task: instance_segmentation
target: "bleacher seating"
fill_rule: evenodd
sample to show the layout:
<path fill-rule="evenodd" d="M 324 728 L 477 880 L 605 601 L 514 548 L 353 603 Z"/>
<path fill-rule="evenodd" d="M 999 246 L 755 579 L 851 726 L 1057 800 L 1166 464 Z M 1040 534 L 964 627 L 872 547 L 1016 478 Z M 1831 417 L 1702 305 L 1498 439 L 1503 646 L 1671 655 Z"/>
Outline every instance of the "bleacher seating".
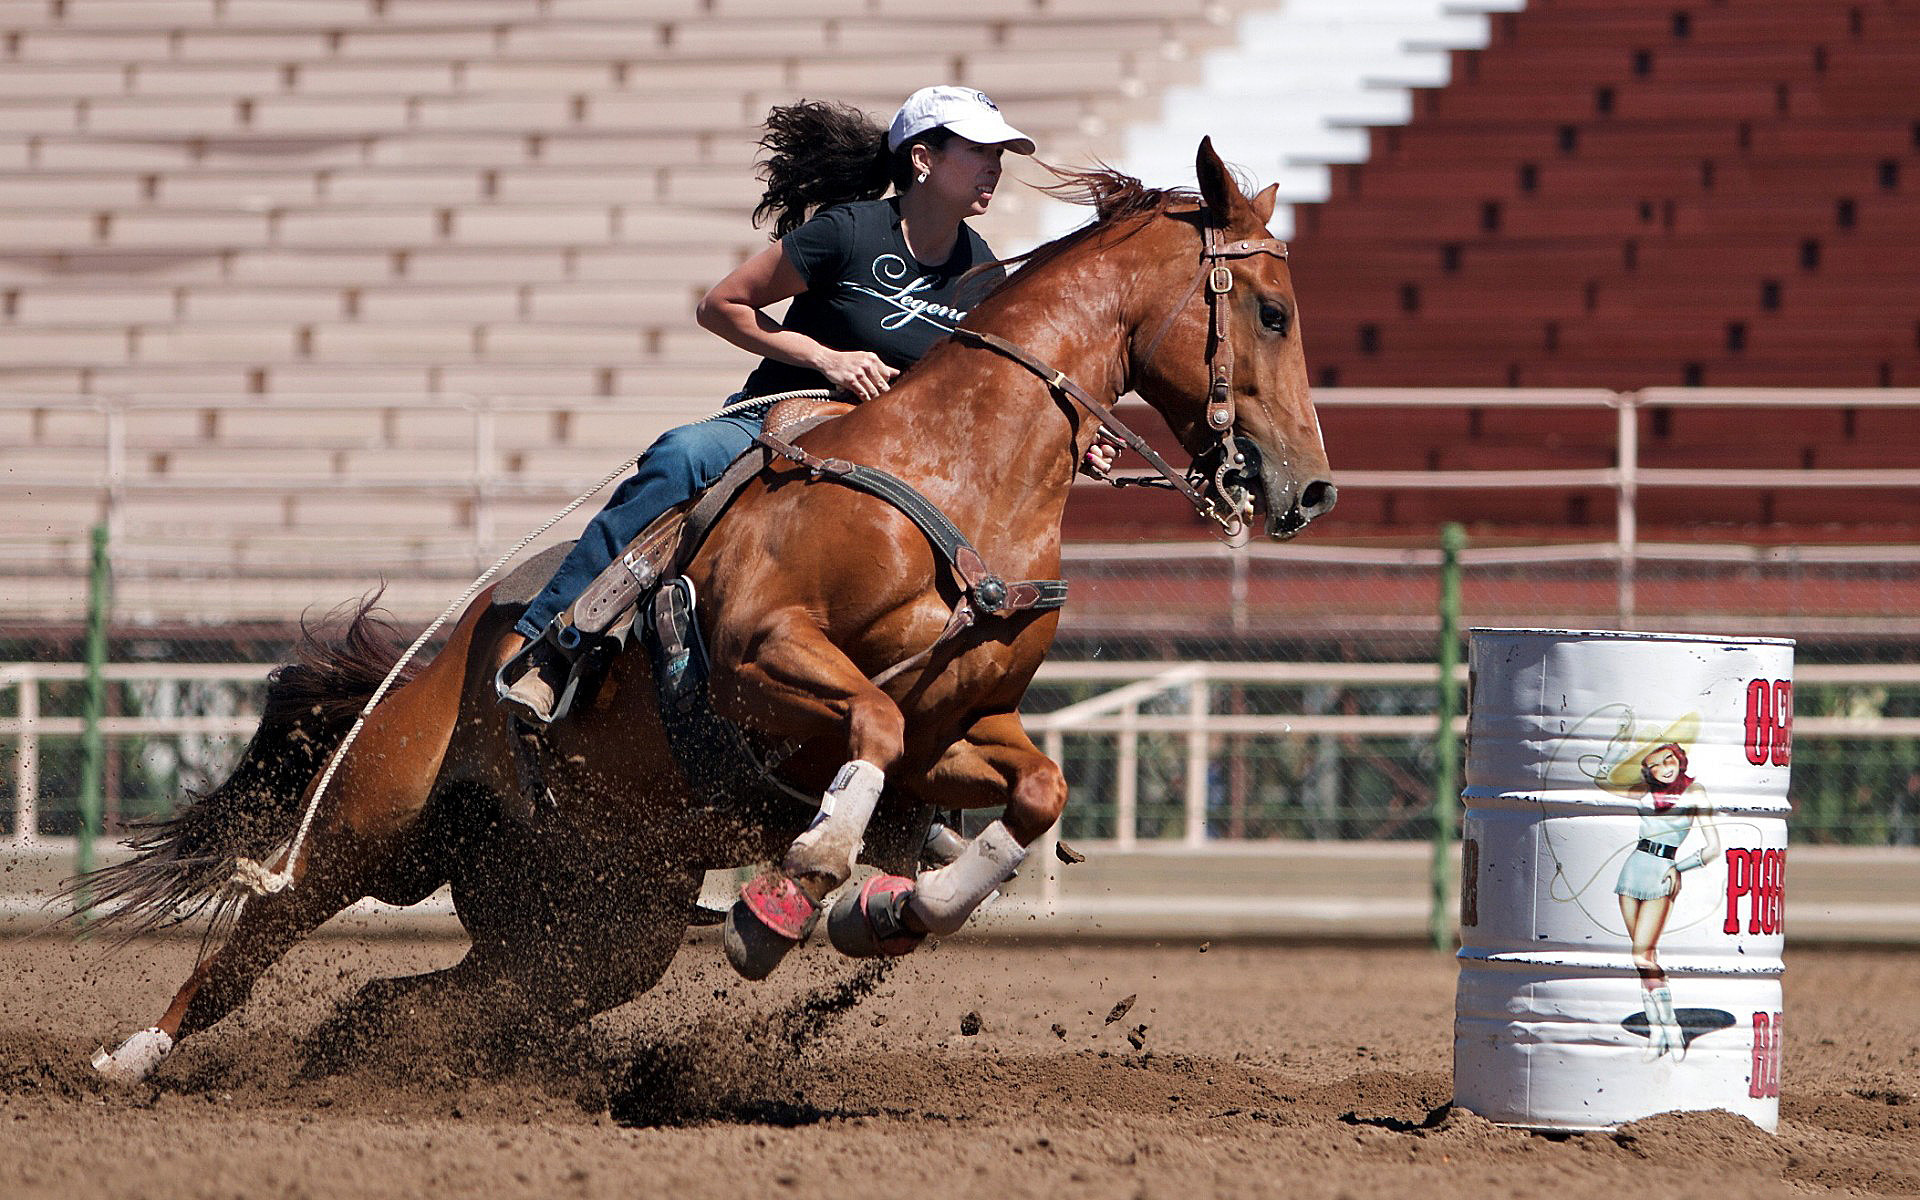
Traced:
<path fill-rule="evenodd" d="M 1261 0 L 981 0 L 960 13 L 889 0 L 31 0 L 0 10 L 0 497 L 7 514 L 0 621 L 76 614 L 93 520 L 112 519 L 125 618 L 275 618 L 386 573 L 402 611 L 433 613 L 475 568 L 666 427 L 711 410 L 751 364 L 691 323 L 698 293 L 765 240 L 750 224 L 755 123 L 772 103 L 833 95 L 883 115 L 913 86 L 945 79 L 987 88 L 1058 162 L 1106 159 L 1185 183 L 1195 134 L 1212 131 L 1262 178 L 1330 194 L 1292 217 L 1309 364 L 1321 385 L 1624 388 L 1675 386 L 1920 387 L 1920 245 L 1915 242 L 1920 16 L 1908 0 L 1536 0 L 1516 13 L 1514 0 L 1294 0 L 1347 32 L 1303 48 L 1297 71 L 1262 58 L 1282 27 Z M 1438 522 L 1468 520 L 1482 541 L 1602 541 L 1613 534 L 1613 491 L 1589 478 L 1614 466 L 1616 415 L 1609 409 L 1339 405 L 1322 413 L 1337 472 L 1357 479 L 1315 539 L 1429 545 Z M 1638 415 L 1639 466 L 1890 471 L 1920 462 L 1913 410 L 1838 407 L 1752 412 L 1650 407 Z M 1662 485 L 1640 492 L 1641 537 L 1773 541 L 1911 538 L 1920 491 Z M 1206 536 L 1177 499 L 1086 486 L 1069 508 L 1078 541 Z M 1436 488 L 1372 474 L 1528 469 L 1572 473 L 1543 490 Z M 1025 249 L 1049 217 L 1036 194 L 1008 187 L 982 228 L 1003 250 Z M 1334 92 L 1345 123 L 1295 128 L 1297 97 Z M 1376 45 L 1389 64 L 1356 76 L 1340 38 Z M 1203 67 L 1232 103 L 1192 88 Z"/>
<path fill-rule="evenodd" d="M 1213 0 L 984 0 L 960 12 L 881 0 L 38 0 L 0 16 L 0 407 L 0 501 L 8 507 L 6 614 L 67 613 L 85 580 L 85 525 L 110 510 L 123 566 L 120 607 L 126 617 L 205 611 L 208 596 L 181 610 L 182 580 L 242 567 L 213 603 L 252 616 L 288 601 L 267 562 L 321 577 L 426 565 L 433 596 L 664 428 L 713 409 L 752 363 L 692 324 L 691 306 L 705 287 L 766 240 L 751 224 L 755 127 L 769 106 L 805 96 L 842 98 L 884 117 L 907 91 L 930 82 L 967 82 L 991 91 L 1058 162 L 1096 158 L 1109 133 L 1225 32 L 1234 5 Z M 1037 195 L 1009 186 L 982 227 L 1010 251 L 1030 245 Z M 525 396 L 535 408 L 493 418 L 480 445 L 475 413 Z"/>
<path fill-rule="evenodd" d="M 1651 386 L 1910 387 L 1920 384 L 1920 278 L 1913 270 L 1920 113 L 1910 81 L 1920 58 L 1920 10 L 1896 0 L 1841 4 L 1817 0 L 1533 0 L 1523 12 L 1494 15 L 1487 47 L 1454 51 L 1450 82 L 1419 93 L 1407 124 L 1374 128 L 1369 160 L 1335 168 L 1330 199 L 1297 210 L 1295 269 L 1313 374 L 1321 386 L 1601 387 L 1625 390 Z M 1873 538 L 1920 523 L 1920 499 L 1888 490 L 1833 505 L 1834 493 L 1698 488 L 1642 496 L 1642 535 L 1684 537 L 1703 523 L 1745 540 Z M 1862 436 L 1732 412 L 1716 443 L 1694 427 L 1709 412 L 1680 409 L 1671 428 L 1651 420 L 1640 436 L 1642 462 L 1797 467 L 1841 461 Z M 1380 451 L 1382 418 L 1351 417 L 1351 443 L 1330 426 L 1336 461 L 1365 468 Z M 1612 429 L 1569 427 L 1556 454 L 1606 452 Z M 1462 448 L 1415 437 L 1389 457 L 1464 461 Z M 1480 498 L 1455 495 L 1449 516 L 1511 533 Z M 1343 503 L 1330 526 L 1363 537 L 1378 516 Z M 1868 456 L 1891 467 L 1920 468 L 1920 457 Z M 1604 532 L 1612 516 L 1603 507 L 1590 513 L 1591 532 Z"/>
<path fill-rule="evenodd" d="M 1190 183 L 1194 144 L 1208 135 L 1226 159 L 1278 188 L 1282 206 L 1272 222 L 1277 236 L 1290 236 L 1291 204 L 1327 197 L 1327 164 L 1357 162 L 1366 156 L 1365 124 L 1407 120 L 1410 86 L 1444 84 L 1448 67 L 1447 48 L 1485 45 L 1488 13 L 1520 7 L 1521 0 L 1289 0 L 1248 9 L 1229 43 L 1208 52 L 1192 71 L 1166 88 L 1158 105 L 1117 135 L 1118 164 L 1156 186 L 1178 186 Z M 1042 211 L 1048 233 L 1063 232 L 1077 221 L 1071 210 Z"/>
<path fill-rule="evenodd" d="M 1915 201 L 1901 187 L 1901 166 L 1916 166 L 1910 65 L 1920 53 L 1920 17 L 1897 3 L 1842 5 L 1804 0 L 1737 0 L 1707 5 L 1536 0 L 1525 12 L 1494 16 L 1494 39 L 1485 49 L 1457 51 L 1453 82 L 1423 95 L 1408 126 L 1375 130 L 1373 158 L 1338 170 L 1333 199 L 1301 211 L 1297 276 L 1314 306 L 1314 368 L 1320 381 L 1362 386 L 1399 382 L 1414 364 L 1431 385 L 1534 383 L 1549 352 L 1554 382 L 1628 388 L 1656 382 L 1763 383 L 1766 371 L 1826 369 L 1837 384 L 1906 383 L 1913 373 L 1920 290 L 1895 268 L 1867 301 L 1837 312 L 1828 301 L 1847 293 L 1881 248 L 1908 262 Z M 1470 319 L 1485 331 L 1462 348 L 1444 322 Z M 1647 320 L 1639 331 L 1602 324 L 1609 317 Z M 1567 254 L 1550 273 L 1536 254 L 1543 249 Z M 1368 260 L 1390 247 L 1394 260 L 1374 268 Z M 1640 375 L 1640 364 L 1665 364 L 1655 378 Z"/>

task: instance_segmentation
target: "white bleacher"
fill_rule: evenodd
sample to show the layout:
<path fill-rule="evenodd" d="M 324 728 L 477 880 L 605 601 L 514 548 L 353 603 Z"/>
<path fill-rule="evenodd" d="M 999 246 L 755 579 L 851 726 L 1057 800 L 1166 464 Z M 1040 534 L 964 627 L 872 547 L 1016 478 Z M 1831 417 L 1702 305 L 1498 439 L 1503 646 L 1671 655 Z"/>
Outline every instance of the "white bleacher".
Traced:
<path fill-rule="evenodd" d="M 739 384 L 752 360 L 695 327 L 691 310 L 701 290 L 767 241 L 751 224 L 756 126 L 768 107 L 804 96 L 841 98 L 884 116 L 908 89 L 930 82 L 966 82 L 993 92 L 1059 163 L 1112 155 L 1116 132 L 1232 33 L 1232 13 L 1270 0 L 980 0 L 960 11 L 890 0 L 16 0 L 0 15 L 0 502 L 8 557 L 0 621 L 71 616 L 87 570 L 86 524 L 105 515 L 113 524 L 122 617 L 287 617 L 317 598 L 316 582 L 426 571 L 393 594 L 403 613 L 436 612 L 449 585 L 665 429 L 710 411 Z M 1008 186 L 981 228 L 1004 251 L 1031 246 L 1044 200 Z M 1047 181 L 1024 161 L 1015 177 Z"/>
<path fill-rule="evenodd" d="M 1189 82 L 1174 84 L 1160 93 L 1158 115 L 1126 129 L 1113 164 L 1159 187 L 1191 184 L 1195 146 L 1208 135 L 1225 160 L 1245 169 L 1259 184 L 1278 183 L 1282 206 L 1271 225 L 1277 236 L 1292 236 L 1291 204 L 1324 200 L 1328 194 L 1328 163 L 1363 161 L 1368 149 L 1366 126 L 1404 123 L 1411 117 L 1410 87 L 1437 87 L 1447 82 L 1450 49 L 1486 45 L 1489 12 L 1519 10 L 1525 0 L 1287 0 L 1275 7 L 1244 13 L 1232 44 L 1207 53 Z M 1054 205 L 1043 217 L 1043 233 L 1051 236 L 1077 224 L 1082 214 Z"/>
<path fill-rule="evenodd" d="M 208 285 L 183 287 L 175 290 L 182 319 L 195 321 L 270 320 L 303 323 L 346 317 L 348 291 L 337 288 L 292 285 L 267 287 L 257 286 Z"/>

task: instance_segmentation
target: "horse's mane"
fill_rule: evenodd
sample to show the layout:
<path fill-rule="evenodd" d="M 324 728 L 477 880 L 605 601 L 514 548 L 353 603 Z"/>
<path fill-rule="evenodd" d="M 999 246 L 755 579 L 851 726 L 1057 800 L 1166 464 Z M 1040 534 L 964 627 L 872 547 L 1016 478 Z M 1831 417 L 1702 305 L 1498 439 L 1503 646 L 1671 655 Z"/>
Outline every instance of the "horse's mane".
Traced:
<path fill-rule="evenodd" d="M 1120 236 L 1127 237 L 1145 226 L 1139 219 L 1155 215 L 1177 205 L 1202 205 L 1200 193 L 1190 188 L 1150 188 L 1137 178 L 1103 164 L 1081 169 L 1066 168 L 1040 163 L 1055 179 L 1054 183 L 1036 186 L 1038 190 L 1067 202 L 1095 209 L 1095 219 L 1068 233 L 1023 254 L 1002 260 L 1000 266 L 1030 269 L 1049 262 L 1098 234 L 1132 222 L 1135 226 Z"/>
<path fill-rule="evenodd" d="M 1047 264 L 1096 235 L 1132 221 L 1133 227 L 1120 235 L 1121 241 L 1146 227 L 1144 219 L 1177 205 L 1203 205 L 1199 192 L 1189 188 L 1150 188 L 1137 178 L 1102 164 L 1090 168 L 1074 169 L 1038 163 L 1056 179 L 1052 184 L 1036 185 L 1036 189 L 1070 203 L 1094 208 L 1094 220 L 1020 255 L 979 264 L 962 276 L 962 283 L 986 272 L 996 270 L 1006 272 L 989 294 L 998 294 L 1017 278 L 1027 276 L 1033 268 Z M 1006 270 L 1014 266 L 1022 269 L 1016 272 Z"/>

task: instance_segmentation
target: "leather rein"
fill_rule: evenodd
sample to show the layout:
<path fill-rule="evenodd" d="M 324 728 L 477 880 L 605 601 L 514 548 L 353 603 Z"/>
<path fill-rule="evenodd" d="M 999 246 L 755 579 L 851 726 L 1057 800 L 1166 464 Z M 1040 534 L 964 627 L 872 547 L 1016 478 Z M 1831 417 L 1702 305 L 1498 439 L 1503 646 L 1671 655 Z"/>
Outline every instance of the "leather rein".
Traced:
<path fill-rule="evenodd" d="M 1222 451 L 1221 476 L 1238 464 L 1239 454 L 1232 442 L 1236 416 L 1232 390 L 1234 354 L 1228 326 L 1228 299 L 1235 281 L 1227 262 L 1267 253 L 1283 260 L 1290 256 L 1286 241 L 1269 238 L 1221 242 L 1219 229 L 1206 222 L 1202 212 L 1203 244 L 1199 272 L 1147 344 L 1141 366 L 1149 365 L 1163 340 L 1194 294 L 1205 284 L 1210 319 L 1206 357 L 1209 379 L 1206 425 L 1220 440 Z M 1239 509 L 1226 511 L 1193 480 L 1205 481 L 1204 472 L 1179 473 L 1118 415 L 1112 406 L 1091 395 L 1085 388 L 1018 345 L 996 335 L 960 326 L 951 334 L 956 340 L 988 348 L 1015 362 L 1043 380 L 1054 393 L 1080 406 L 1099 423 L 1095 438 L 1134 450 L 1159 476 L 1111 479 L 1116 487 L 1131 483 L 1168 487 L 1184 496 L 1202 516 L 1217 523 L 1228 536 L 1238 536 L 1246 527 L 1246 513 Z M 1216 490 L 1226 499 L 1224 478 L 1214 480 Z"/>

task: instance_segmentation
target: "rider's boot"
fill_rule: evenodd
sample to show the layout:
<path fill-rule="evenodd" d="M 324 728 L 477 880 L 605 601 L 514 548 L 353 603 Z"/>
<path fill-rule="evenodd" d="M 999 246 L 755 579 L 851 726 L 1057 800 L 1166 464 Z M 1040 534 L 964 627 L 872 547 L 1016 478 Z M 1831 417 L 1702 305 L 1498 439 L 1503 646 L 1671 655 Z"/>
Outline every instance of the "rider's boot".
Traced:
<path fill-rule="evenodd" d="M 573 700 L 566 690 L 571 683 L 577 693 L 589 680 L 575 678 L 575 663 L 590 649 L 609 652 L 624 644 L 633 619 L 634 605 L 659 582 L 662 571 L 675 553 L 685 517 L 685 506 L 676 507 L 656 518 L 630 542 L 623 553 L 604 568 L 518 657 L 525 665 L 510 660 L 510 668 L 518 672 L 510 681 L 502 681 L 500 697 L 523 721 L 542 728 L 565 714 Z"/>
<path fill-rule="evenodd" d="M 535 641 L 523 652 L 524 669 L 508 686 L 500 698 L 521 720 L 543 727 L 553 722 L 558 695 L 571 670 L 571 659 L 559 648 L 550 630 Z"/>
<path fill-rule="evenodd" d="M 763 979 L 795 944 L 811 932 L 822 899 L 850 877 L 870 820 L 884 786 L 884 772 L 872 763 L 855 759 L 843 766 L 824 796 L 820 810 L 810 827 L 792 842 L 779 866 L 746 883 L 726 922 L 723 941 L 730 962 L 745 978 Z"/>

